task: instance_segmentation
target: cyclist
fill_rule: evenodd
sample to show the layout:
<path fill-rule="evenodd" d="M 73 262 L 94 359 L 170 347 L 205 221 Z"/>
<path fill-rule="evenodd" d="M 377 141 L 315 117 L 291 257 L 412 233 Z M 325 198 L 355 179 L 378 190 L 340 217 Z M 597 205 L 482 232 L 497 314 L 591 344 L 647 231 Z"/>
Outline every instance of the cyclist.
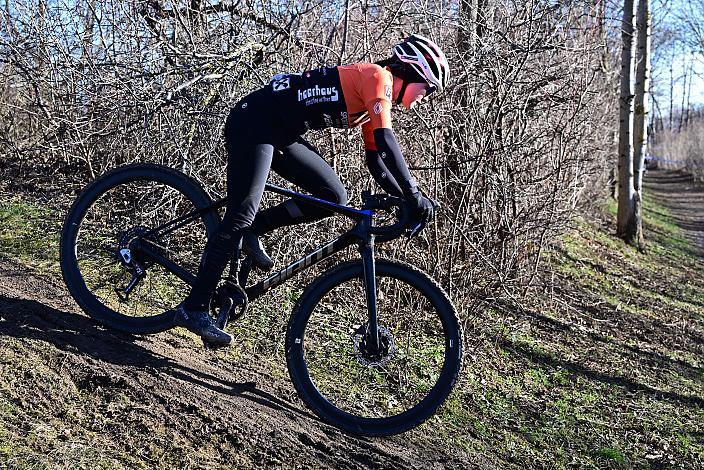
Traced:
<path fill-rule="evenodd" d="M 200 335 L 204 342 L 217 346 L 229 345 L 232 337 L 216 327 L 208 311 L 210 299 L 237 243 L 241 240 L 243 249 L 260 269 L 267 270 L 274 266 L 257 237 L 279 227 L 318 220 L 331 214 L 327 211 L 292 199 L 257 213 L 270 169 L 319 198 L 340 204 L 347 203 L 346 190 L 339 178 L 314 147 L 301 137 L 309 129 L 361 127 L 365 146 L 366 162 L 373 177 L 386 192 L 403 197 L 413 210 L 419 222 L 427 223 L 434 215 L 434 204 L 421 193 L 406 164 L 391 126 L 392 102 L 410 109 L 434 91 L 441 91 L 447 84 L 449 68 L 445 55 L 435 43 L 421 35 L 412 35 L 394 47 L 392 57 L 376 64 L 364 63 L 317 69 L 298 74 L 277 74 L 269 84 L 245 97 L 232 108 L 225 125 L 225 141 L 228 154 L 227 171 L 228 202 L 223 220 L 207 243 L 201 259 L 197 280 L 187 298 L 174 311 L 174 322 Z"/>

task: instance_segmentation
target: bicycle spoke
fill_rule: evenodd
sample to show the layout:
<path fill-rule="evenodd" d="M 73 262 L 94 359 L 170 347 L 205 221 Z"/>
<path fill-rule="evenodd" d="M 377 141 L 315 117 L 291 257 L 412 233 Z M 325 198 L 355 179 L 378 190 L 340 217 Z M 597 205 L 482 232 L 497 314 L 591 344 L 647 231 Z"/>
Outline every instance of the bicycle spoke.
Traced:
<path fill-rule="evenodd" d="M 377 365 L 365 359 L 364 354 L 355 343 L 354 332 L 367 322 L 367 309 L 364 292 L 362 279 L 353 279 L 334 288 L 320 300 L 307 325 L 304 343 L 304 353 L 311 380 L 330 403 L 344 411 L 361 416 L 382 417 L 397 414 L 413 406 L 421 400 L 437 379 L 443 364 L 442 358 L 445 346 L 442 328 L 438 315 L 425 297 L 411 286 L 396 279 L 386 277 L 378 279 L 378 320 L 381 336 L 387 335 L 393 339 L 395 349 Z"/>
<path fill-rule="evenodd" d="M 132 273 L 117 256 L 120 249 L 131 248 L 130 241 L 151 228 L 195 210 L 193 204 L 177 190 L 158 182 L 132 181 L 112 188 L 95 201 L 86 212 L 79 230 L 75 248 L 77 262 L 86 286 L 93 291 L 100 302 L 119 313 L 131 316 L 151 316 L 174 306 L 181 300 L 188 286 L 160 265 L 141 258 L 138 250 L 131 255 L 146 269 L 146 277 L 140 280 L 125 302 L 115 293 L 115 289 L 123 290 L 131 280 Z M 145 238 L 144 242 L 175 263 L 191 271 L 198 266 L 206 238 L 204 226 L 198 219 L 169 233 L 162 238 Z"/>

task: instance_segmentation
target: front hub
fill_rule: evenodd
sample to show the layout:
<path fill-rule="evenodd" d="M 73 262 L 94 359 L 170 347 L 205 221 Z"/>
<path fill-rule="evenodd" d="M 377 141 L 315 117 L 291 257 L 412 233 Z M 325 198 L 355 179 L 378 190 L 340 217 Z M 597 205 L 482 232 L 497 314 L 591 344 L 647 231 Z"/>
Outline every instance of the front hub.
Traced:
<path fill-rule="evenodd" d="M 358 328 L 353 335 L 353 341 L 355 357 L 358 363 L 366 367 L 378 367 L 383 365 L 393 358 L 397 350 L 394 337 L 390 329 L 382 326 L 378 326 L 379 345 L 376 349 L 371 346 L 371 339 L 368 326 L 365 324 Z"/>

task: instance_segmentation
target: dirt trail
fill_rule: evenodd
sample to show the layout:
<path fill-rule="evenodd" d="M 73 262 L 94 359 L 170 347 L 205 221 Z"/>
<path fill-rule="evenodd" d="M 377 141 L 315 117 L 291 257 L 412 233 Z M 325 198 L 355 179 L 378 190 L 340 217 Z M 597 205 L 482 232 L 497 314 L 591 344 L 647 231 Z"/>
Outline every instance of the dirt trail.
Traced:
<path fill-rule="evenodd" d="M 60 279 L 42 277 L 12 263 L 0 260 L 0 350 L 12 356 L 0 359 L 0 395 L 16 405 L 19 416 L 13 434 L 26 437 L 27 447 L 38 454 L 18 457 L 16 464 L 35 461 L 61 468 L 73 466 L 75 448 L 89 448 L 98 455 L 86 459 L 106 459 L 116 465 L 174 468 L 220 468 L 228 464 L 239 468 L 257 466 L 306 466 L 332 468 L 400 468 L 475 467 L 480 457 L 470 457 L 455 449 L 431 444 L 419 430 L 387 439 L 366 439 L 350 436 L 320 422 L 298 401 L 287 377 L 270 378 L 254 365 L 238 367 L 220 357 L 219 353 L 199 349 L 191 340 L 168 332 L 147 337 L 135 337 L 107 332 L 80 312 L 66 292 Z M 47 426 L 58 429 L 32 444 L 31 433 L 44 433 Z M 4 432 L 0 425 L 0 442 Z"/>
<path fill-rule="evenodd" d="M 654 198 L 668 209 L 673 216 L 677 225 L 682 229 L 686 237 L 690 240 L 700 256 L 704 258 L 704 185 L 695 181 L 691 175 L 681 172 L 658 170 L 651 170 L 646 175 L 644 182 L 644 187 Z"/>

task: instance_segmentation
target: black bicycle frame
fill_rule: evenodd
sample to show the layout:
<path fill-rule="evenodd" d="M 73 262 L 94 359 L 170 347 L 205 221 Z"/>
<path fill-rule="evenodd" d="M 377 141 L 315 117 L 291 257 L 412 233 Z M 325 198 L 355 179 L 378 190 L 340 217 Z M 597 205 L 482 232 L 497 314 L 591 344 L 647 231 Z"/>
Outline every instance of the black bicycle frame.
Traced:
<path fill-rule="evenodd" d="M 370 346 L 375 349 L 378 345 L 378 338 L 374 246 L 374 235 L 371 230 L 374 211 L 369 209 L 359 209 L 337 204 L 270 184 L 266 184 L 266 190 L 337 213 L 357 221 L 353 228 L 270 276 L 251 286 L 243 286 L 249 300 L 258 298 L 269 290 L 283 283 L 298 273 L 339 252 L 354 244 L 358 244 L 364 268 L 365 287 L 369 317 Z M 149 231 L 144 239 L 151 235 L 163 235 L 179 228 L 199 218 L 208 211 L 220 209 L 226 205 L 227 199 L 223 198 L 206 207 L 198 209 Z M 143 243 L 140 248 L 156 262 L 191 286 L 196 282 L 196 276 L 157 252 L 149 248 L 148 243 Z M 228 281 L 238 283 L 239 264 L 228 276 Z M 232 263 L 239 263 L 239 248 L 235 249 Z"/>
<path fill-rule="evenodd" d="M 278 272 L 251 286 L 244 288 L 250 299 L 255 299 L 269 290 L 283 283 L 298 273 L 339 252 L 356 243 L 361 244 L 369 237 L 373 237 L 365 228 L 370 227 L 373 214 L 371 210 L 361 210 L 333 203 L 273 185 L 266 184 L 267 190 L 341 214 L 358 221 L 355 227 L 317 249 L 290 264 Z"/>

